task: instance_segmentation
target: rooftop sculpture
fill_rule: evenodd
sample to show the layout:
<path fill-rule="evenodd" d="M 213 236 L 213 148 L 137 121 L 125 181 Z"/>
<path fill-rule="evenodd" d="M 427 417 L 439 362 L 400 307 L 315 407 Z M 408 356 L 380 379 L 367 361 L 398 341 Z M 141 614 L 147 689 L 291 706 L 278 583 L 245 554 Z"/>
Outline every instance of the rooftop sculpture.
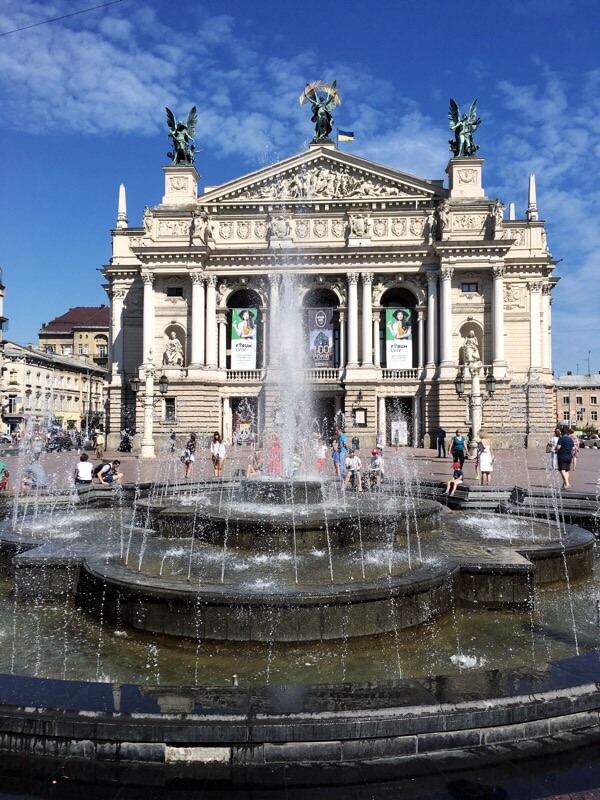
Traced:
<path fill-rule="evenodd" d="M 454 134 L 454 139 L 449 140 L 450 149 L 453 153 L 454 157 L 473 157 L 480 146 L 473 142 L 473 134 L 480 124 L 482 120 L 476 114 L 477 98 L 473 101 L 468 114 L 461 114 L 458 106 L 454 99 L 450 98 L 450 107 L 448 115 L 450 122 L 450 128 Z"/>
<path fill-rule="evenodd" d="M 172 111 L 167 107 L 166 109 L 169 132 L 168 136 L 173 142 L 173 151 L 166 154 L 172 160 L 172 165 L 186 165 L 193 164 L 195 160 L 194 154 L 195 148 L 194 136 L 197 122 L 197 116 L 196 107 L 193 106 L 188 115 L 186 122 L 181 121 L 177 121 Z"/>
<path fill-rule="evenodd" d="M 341 98 L 337 90 L 337 85 L 335 79 L 331 85 L 321 81 L 317 81 L 307 84 L 299 99 L 301 105 L 310 101 L 313 113 L 311 120 L 315 125 L 315 133 L 311 143 L 331 142 L 330 135 L 333 128 L 333 118 L 332 113 L 336 105 L 341 105 Z M 316 91 L 327 91 L 327 95 L 318 96 Z"/>

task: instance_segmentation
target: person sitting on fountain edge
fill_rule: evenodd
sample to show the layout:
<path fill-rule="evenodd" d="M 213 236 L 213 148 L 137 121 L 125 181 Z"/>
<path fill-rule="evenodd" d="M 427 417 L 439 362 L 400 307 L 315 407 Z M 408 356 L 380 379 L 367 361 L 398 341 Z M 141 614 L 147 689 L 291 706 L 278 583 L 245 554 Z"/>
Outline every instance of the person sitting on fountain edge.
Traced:
<path fill-rule="evenodd" d="M 453 472 L 453 477 L 448 482 L 447 481 L 445 495 L 454 496 L 457 486 L 463 483 L 464 477 L 463 471 L 459 461 L 455 461 L 452 466 Z"/>
<path fill-rule="evenodd" d="M 350 450 L 346 461 L 347 474 L 343 486 L 344 491 L 348 483 L 353 478 L 354 480 L 354 484 L 358 492 L 362 492 L 361 474 L 362 464 L 361 460 L 357 452 L 353 450 Z"/>
<path fill-rule="evenodd" d="M 104 464 L 100 470 L 96 474 L 101 484 L 105 485 L 109 485 L 116 482 L 121 482 L 123 478 L 123 473 L 119 471 L 120 461 L 114 460 L 113 462 Z"/>

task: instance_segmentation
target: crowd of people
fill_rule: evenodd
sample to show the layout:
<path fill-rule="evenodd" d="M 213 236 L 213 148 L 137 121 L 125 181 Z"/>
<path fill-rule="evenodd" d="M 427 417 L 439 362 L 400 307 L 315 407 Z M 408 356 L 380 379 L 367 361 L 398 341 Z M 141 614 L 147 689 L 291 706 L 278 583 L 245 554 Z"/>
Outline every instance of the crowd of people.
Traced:
<path fill-rule="evenodd" d="M 261 452 L 255 444 L 250 448 L 247 465 L 241 471 L 247 479 L 263 475 L 278 476 L 286 471 L 296 475 L 310 473 L 322 474 L 330 472 L 338 478 L 343 490 L 352 488 L 359 492 L 380 489 L 384 476 L 384 463 L 382 437 L 378 437 L 368 459 L 364 461 L 360 453 L 358 439 L 348 440 L 348 434 L 339 426 L 327 440 L 316 431 L 301 444 L 293 445 L 289 464 L 283 464 L 284 449 L 278 435 L 270 433 Z M 106 440 L 102 431 L 97 429 L 88 437 L 77 431 L 61 432 L 51 430 L 45 435 L 37 430 L 26 442 L 31 452 L 31 461 L 20 478 L 21 492 L 48 488 L 48 477 L 40 459 L 43 452 L 70 450 L 70 446 L 53 444 L 57 438 L 70 441 L 80 456 L 72 476 L 76 486 L 90 485 L 95 481 L 105 486 L 123 481 L 119 460 L 105 461 Z M 450 454 L 452 473 L 446 484 L 446 494 L 452 496 L 465 480 L 464 465 L 474 444 L 470 430 L 468 438 L 460 428 L 450 438 L 440 426 L 436 435 L 437 457 L 444 459 Z M 550 468 L 561 475 L 563 489 L 570 489 L 570 473 L 576 470 L 580 442 L 572 428 L 556 428 L 545 449 L 550 456 Z M 484 486 L 490 486 L 495 460 L 492 443 L 484 429 L 478 431 L 474 456 L 475 478 Z M 211 460 L 213 478 L 223 477 L 227 454 L 227 448 L 219 431 L 215 431 L 208 445 L 208 456 Z M 184 479 L 191 479 L 200 446 L 197 433 L 191 432 L 180 457 L 184 467 Z M 9 488 L 10 475 L 5 463 L 0 460 L 0 490 Z M 172 433 L 170 437 L 170 451 L 175 452 L 176 436 Z M 98 463 L 94 465 L 84 447 L 92 450 Z M 127 441 L 126 451 L 131 450 L 131 441 Z"/>

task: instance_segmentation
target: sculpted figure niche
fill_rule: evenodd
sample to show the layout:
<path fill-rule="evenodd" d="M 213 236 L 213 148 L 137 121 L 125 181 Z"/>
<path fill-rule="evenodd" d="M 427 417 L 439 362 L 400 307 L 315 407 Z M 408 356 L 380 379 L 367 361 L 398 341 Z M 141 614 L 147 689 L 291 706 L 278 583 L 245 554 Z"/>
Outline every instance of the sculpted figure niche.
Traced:
<path fill-rule="evenodd" d="M 470 330 L 464 340 L 462 349 L 463 363 L 466 366 L 474 366 L 481 363 L 479 344 L 474 332 L 474 330 Z"/>
<path fill-rule="evenodd" d="M 172 366 L 184 366 L 184 360 L 183 347 L 175 331 L 171 331 L 165 345 L 164 360 L 165 365 Z"/>

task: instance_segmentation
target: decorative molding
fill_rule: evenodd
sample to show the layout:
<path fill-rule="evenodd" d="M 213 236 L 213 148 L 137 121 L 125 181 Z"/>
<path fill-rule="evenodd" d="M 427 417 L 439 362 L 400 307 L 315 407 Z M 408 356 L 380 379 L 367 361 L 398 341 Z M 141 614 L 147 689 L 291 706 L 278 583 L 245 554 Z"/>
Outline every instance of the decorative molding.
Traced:
<path fill-rule="evenodd" d="M 440 274 L 443 280 L 451 280 L 454 274 L 455 270 L 453 267 L 441 267 L 440 270 Z"/>
<path fill-rule="evenodd" d="M 358 284 L 359 274 L 360 273 L 354 272 L 348 272 L 347 275 L 347 281 L 349 285 L 354 284 Z"/>

